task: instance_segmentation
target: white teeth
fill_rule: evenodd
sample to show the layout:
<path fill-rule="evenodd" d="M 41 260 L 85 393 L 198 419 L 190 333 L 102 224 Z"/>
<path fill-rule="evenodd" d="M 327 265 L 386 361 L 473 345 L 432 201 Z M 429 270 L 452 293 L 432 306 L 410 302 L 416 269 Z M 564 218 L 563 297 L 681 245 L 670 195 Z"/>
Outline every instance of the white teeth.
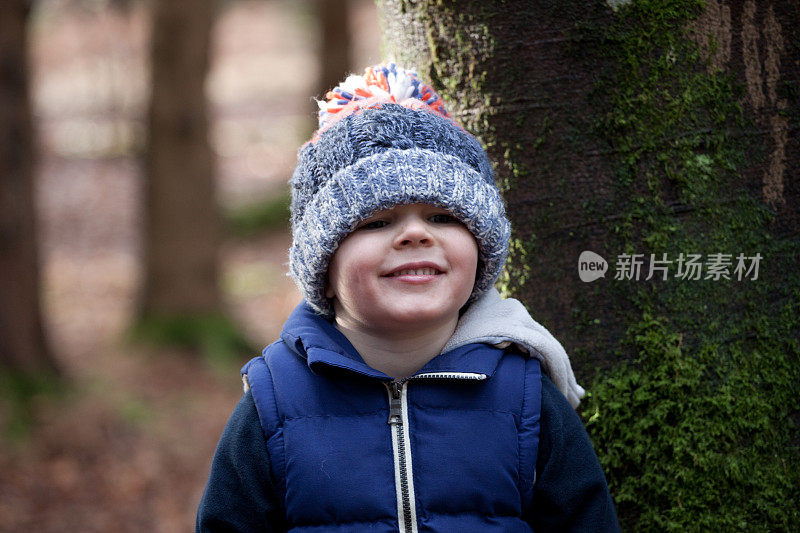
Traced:
<path fill-rule="evenodd" d="M 436 269 L 428 267 L 424 268 L 416 269 L 406 269 L 402 270 L 392 273 L 392 276 L 417 275 L 415 276 L 426 275 L 435 275 L 440 272 Z"/>

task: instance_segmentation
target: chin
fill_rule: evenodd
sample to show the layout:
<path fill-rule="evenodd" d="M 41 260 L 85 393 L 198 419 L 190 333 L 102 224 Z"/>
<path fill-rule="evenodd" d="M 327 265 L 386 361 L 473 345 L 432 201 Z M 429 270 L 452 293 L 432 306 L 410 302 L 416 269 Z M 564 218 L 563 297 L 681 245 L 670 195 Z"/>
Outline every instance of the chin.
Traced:
<path fill-rule="evenodd" d="M 405 325 L 422 326 L 445 323 L 449 321 L 458 319 L 460 307 L 449 306 L 445 308 L 438 306 L 433 306 L 427 307 L 423 305 L 411 303 L 407 305 L 398 304 L 389 312 L 387 317 L 388 321 L 396 325 L 401 324 Z"/>

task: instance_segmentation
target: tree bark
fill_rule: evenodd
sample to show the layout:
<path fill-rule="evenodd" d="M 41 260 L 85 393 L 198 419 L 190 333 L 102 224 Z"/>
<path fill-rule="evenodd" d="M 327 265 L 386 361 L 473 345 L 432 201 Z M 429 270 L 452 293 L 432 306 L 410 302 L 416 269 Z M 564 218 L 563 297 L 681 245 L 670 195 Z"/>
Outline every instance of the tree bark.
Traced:
<path fill-rule="evenodd" d="M 43 333 L 40 303 L 40 288 L 34 198 L 34 137 L 29 93 L 28 40 L 27 25 L 31 2 L 24 0 L 14 0 L 5 5 L 0 20 L 0 295 L 0 368 L 34 376 L 40 373 L 56 373 L 57 367 Z"/>
<path fill-rule="evenodd" d="M 319 45 L 318 57 L 320 61 L 319 98 L 324 99 L 326 92 L 338 85 L 351 68 L 350 52 L 351 40 L 348 26 L 351 16 L 348 0 L 315 0 L 316 15 L 321 29 L 321 39 Z"/>
<path fill-rule="evenodd" d="M 146 273 L 140 303 L 140 311 L 143 316 L 199 315 L 219 312 L 221 300 L 218 284 L 217 253 L 221 239 L 218 209 L 215 198 L 214 161 L 208 139 L 208 107 L 204 87 L 209 65 L 210 38 L 215 4 L 214 0 L 193 0 L 185 2 L 152 2 L 153 19 L 151 61 L 152 69 L 152 90 L 149 107 L 149 135 L 146 160 L 145 212 L 146 232 L 144 253 Z"/>
<path fill-rule="evenodd" d="M 800 365 L 800 297 L 800 141 L 800 17 L 796 3 L 775 1 L 655 0 L 577 2 L 527 1 L 479 2 L 378 0 L 386 56 L 416 69 L 442 93 L 452 114 L 483 141 L 493 161 L 514 229 L 509 262 L 502 288 L 517 298 L 565 345 L 580 381 L 593 384 L 590 404 L 596 411 L 589 426 L 616 497 L 623 524 L 635 529 L 662 528 L 667 523 L 710 529 L 732 527 L 737 519 L 780 527 L 800 524 L 800 513 L 767 494 L 777 486 L 796 497 L 800 492 L 800 476 L 783 474 L 800 465 L 797 442 L 800 403 L 795 398 Z M 582 251 L 593 251 L 607 261 L 606 277 L 584 283 L 577 265 Z M 701 279 L 678 275 L 690 253 L 701 256 Z M 740 253 L 748 268 L 760 258 L 760 273 L 737 278 L 735 267 Z M 638 277 L 624 262 L 642 259 Z M 714 274 L 714 262 L 728 262 L 724 275 Z M 663 429 L 682 427 L 676 436 Z"/>
<path fill-rule="evenodd" d="M 483 141 L 496 165 L 497 179 L 504 191 L 514 231 L 507 289 L 523 300 L 540 320 L 557 333 L 578 360 L 578 373 L 587 378 L 593 369 L 614 365 L 613 350 L 597 350 L 597 346 L 610 346 L 620 338 L 629 301 L 638 290 L 634 283 L 620 291 L 581 282 L 577 275 L 579 254 L 585 250 L 595 251 L 611 263 L 622 250 L 613 248 L 623 224 L 629 224 L 630 200 L 649 201 L 642 196 L 648 161 L 642 159 L 634 172 L 640 180 L 619 185 L 620 166 L 631 152 L 657 152 L 658 146 L 637 146 L 635 136 L 623 147 L 610 131 L 601 131 L 611 108 L 614 87 L 607 85 L 619 65 L 612 36 L 604 35 L 597 29 L 612 26 L 621 16 L 604 3 L 523 1 L 497 3 L 389 1 L 378 0 L 387 56 L 416 69 L 443 93 L 452 114 Z M 727 72 L 747 83 L 748 96 L 739 100 L 755 123 L 736 133 L 770 154 L 767 160 L 752 156 L 733 179 L 736 190 L 761 191 L 757 198 L 775 212 L 769 230 L 796 239 L 800 225 L 797 174 L 798 165 L 796 131 L 789 128 L 789 96 L 796 98 L 797 46 L 790 41 L 798 13 L 788 5 L 745 2 L 726 7 L 713 0 L 690 32 Z M 661 199 L 680 221 L 706 216 L 673 193 Z M 597 312 L 588 320 L 578 317 L 588 305 Z M 712 20 L 723 6 L 727 15 L 725 21 Z M 663 137 L 655 141 L 666 144 L 677 140 Z M 703 132 L 687 128 L 676 135 Z"/>
<path fill-rule="evenodd" d="M 579 44 L 574 33 L 575 20 L 603 24 L 613 16 L 604 6 L 569 1 L 558 6 L 535 2 L 479 3 L 380 1 L 379 5 L 384 29 L 384 44 L 388 56 L 415 68 L 444 94 L 450 113 L 484 142 L 495 164 L 497 179 L 503 191 L 514 230 L 507 289 L 526 303 L 534 316 L 555 332 L 572 352 L 589 342 L 585 335 L 573 334 L 572 313 L 578 293 L 586 290 L 575 277 L 578 255 L 584 248 L 602 253 L 607 227 L 604 217 L 587 215 L 582 205 L 589 199 L 609 194 L 611 171 L 604 156 L 603 140 L 589 136 L 591 114 L 587 114 L 585 98 L 608 59 L 599 54 L 573 57 L 568 51 Z M 596 366 L 601 352 L 587 351 L 587 360 L 577 368 Z M 615 338 L 620 325 L 606 329 L 605 341 Z"/>

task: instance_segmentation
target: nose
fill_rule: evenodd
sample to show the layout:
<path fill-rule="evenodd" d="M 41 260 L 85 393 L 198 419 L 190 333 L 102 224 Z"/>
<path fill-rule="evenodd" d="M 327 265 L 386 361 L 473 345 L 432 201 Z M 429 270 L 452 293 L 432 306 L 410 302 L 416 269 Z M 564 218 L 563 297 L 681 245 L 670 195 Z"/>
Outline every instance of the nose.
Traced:
<path fill-rule="evenodd" d="M 395 247 L 420 246 L 427 246 L 431 244 L 433 240 L 433 236 L 425 220 L 418 216 L 408 216 L 398 226 L 398 231 L 395 240 Z"/>

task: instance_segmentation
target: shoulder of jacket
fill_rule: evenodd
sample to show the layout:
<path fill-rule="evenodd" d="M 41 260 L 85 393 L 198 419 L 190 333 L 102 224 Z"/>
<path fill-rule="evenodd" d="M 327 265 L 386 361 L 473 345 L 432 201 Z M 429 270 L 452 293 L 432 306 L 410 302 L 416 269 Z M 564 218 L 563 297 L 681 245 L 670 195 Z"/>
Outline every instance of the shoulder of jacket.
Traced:
<path fill-rule="evenodd" d="M 280 425 L 280 419 L 275 394 L 274 376 L 276 371 L 278 375 L 282 373 L 281 369 L 287 365 L 291 365 L 296 358 L 290 349 L 283 340 L 278 339 L 264 349 L 262 355 L 252 358 L 241 370 L 244 392 L 251 392 L 263 428 L 266 434 Z"/>

